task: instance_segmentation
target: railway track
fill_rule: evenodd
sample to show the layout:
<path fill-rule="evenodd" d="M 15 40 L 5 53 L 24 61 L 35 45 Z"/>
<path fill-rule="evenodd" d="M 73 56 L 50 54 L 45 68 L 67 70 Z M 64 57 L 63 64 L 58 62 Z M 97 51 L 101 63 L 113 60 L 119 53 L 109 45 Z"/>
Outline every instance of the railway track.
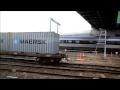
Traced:
<path fill-rule="evenodd" d="M 4 71 L 8 70 L 6 71 L 12 71 L 14 69 L 15 72 L 22 72 L 31 73 L 40 74 L 53 76 L 62 77 L 70 78 L 85 79 L 92 79 L 93 77 L 82 76 L 74 75 L 66 73 L 66 74 L 63 72 L 57 70 L 59 69 L 54 69 L 54 70 L 51 68 L 39 67 L 33 66 L 35 67 L 28 65 L 30 66 L 26 65 L 16 65 L 18 64 L 15 65 L 11 64 L 13 65 L 7 64 L 0 64 L 0 70 Z"/>
<path fill-rule="evenodd" d="M 5 63 L 1 64 L 3 63 L 0 64 L 1 66 L 4 65 L 11 65 L 16 66 L 20 65 L 18 66 L 28 67 L 39 68 L 40 69 L 41 68 L 55 70 L 62 70 L 66 71 L 64 70 L 69 71 L 73 71 L 86 72 L 97 72 L 95 73 L 99 72 L 97 73 L 103 73 L 116 74 L 120 74 L 120 69 L 115 70 L 115 69 L 110 70 L 112 69 L 107 69 L 93 68 L 82 67 L 78 67 L 64 66 L 61 65 L 59 66 L 44 65 L 38 65 L 30 64 L 32 65 L 18 64 L 11 64 Z"/>
<path fill-rule="evenodd" d="M 111 74 L 120 75 L 120 71 L 119 69 L 117 70 L 112 69 L 114 70 L 105 69 L 95 68 L 93 68 L 82 67 L 74 66 L 77 64 L 73 64 L 73 67 L 72 64 L 67 66 L 67 64 L 65 64 L 61 63 L 59 66 L 43 65 L 38 65 L 34 63 L 30 63 L 30 61 L 28 65 L 28 63 L 21 63 L 20 65 L 20 62 L 15 62 L 18 64 L 10 64 L 10 62 L 4 63 L 4 61 L 1 61 L 0 66 L 0 70 L 6 70 L 11 71 L 13 68 L 16 69 L 17 72 L 23 72 L 32 73 L 48 75 L 65 77 L 68 78 L 66 77 L 73 78 L 84 78 L 91 79 L 95 77 L 96 78 L 100 78 L 98 79 L 104 78 L 100 76 L 102 75 L 96 77 L 95 75 L 82 75 L 85 73 L 102 73 Z M 107 79 L 108 79 L 107 77 L 103 77 Z M 112 77 L 108 77 L 110 78 Z"/>
<path fill-rule="evenodd" d="M 0 57 L 1 62 L 2 61 L 6 60 L 7 61 L 15 61 L 19 62 L 32 63 L 36 63 L 35 60 L 32 60 L 21 58 L 7 57 Z M 78 64 L 64 63 L 59 63 L 62 64 L 65 66 L 66 65 L 71 65 L 77 67 L 78 65 L 81 66 L 91 66 L 95 67 L 95 66 L 99 67 L 103 67 L 116 68 L 120 68 L 120 67 L 114 66 L 110 66 L 98 65 L 84 64 Z"/>
<path fill-rule="evenodd" d="M 86 69 L 91 69 L 94 70 L 92 69 L 97 70 L 101 70 L 112 71 L 116 71 L 120 72 L 120 67 L 111 66 L 107 66 L 97 65 L 83 64 L 78 64 L 64 63 L 60 63 L 60 66 L 65 67 L 69 67 L 73 68 L 71 67 L 76 68 L 80 68 L 85 69 L 88 68 Z"/>
<path fill-rule="evenodd" d="M 58 67 L 59 66 L 59 67 L 64 67 L 64 68 L 67 68 L 68 67 L 68 68 L 76 68 L 77 70 L 78 68 L 82 68 L 82 69 L 92 69 L 92 70 L 95 70 L 94 72 L 101 71 L 102 72 L 105 73 L 105 72 L 108 73 L 108 72 L 105 71 L 109 71 L 109 73 L 111 73 L 112 74 L 113 73 L 113 74 L 117 74 L 118 73 L 119 74 L 120 71 L 120 67 L 115 67 L 115 66 L 89 65 L 89 64 L 71 64 L 71 63 L 61 63 L 59 65 L 52 65 L 52 66 L 54 66 L 54 67 L 57 66 Z M 20 62 L 20 63 L 28 63 L 28 64 L 39 64 L 33 60 L 19 60 L 19 59 L 12 59 L 10 58 L 10 59 L 6 59 L 6 58 L 2 59 L 0 61 L 8 61 L 8 62 Z M 51 66 L 51 65 L 48 64 L 47 66 Z M 98 70 L 96 71 L 96 70 Z M 114 72 L 115 71 L 115 72 Z"/>

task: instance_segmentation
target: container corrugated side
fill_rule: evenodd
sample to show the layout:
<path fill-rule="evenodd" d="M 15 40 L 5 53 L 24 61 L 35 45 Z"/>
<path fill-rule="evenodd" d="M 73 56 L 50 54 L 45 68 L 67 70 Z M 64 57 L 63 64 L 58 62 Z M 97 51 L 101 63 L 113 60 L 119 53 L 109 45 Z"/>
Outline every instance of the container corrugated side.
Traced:
<path fill-rule="evenodd" d="M 10 42 L 9 33 L 0 33 L 0 50 L 3 51 L 10 51 Z"/>
<path fill-rule="evenodd" d="M 44 53 L 55 54 L 59 52 L 59 35 L 53 32 L 23 32 L 21 33 L 12 33 L 10 34 L 11 40 L 10 38 L 11 46 L 10 44 L 11 51 L 25 52 L 40 53 Z"/>
<path fill-rule="evenodd" d="M 56 34 L 55 32 L 54 37 L 55 37 L 54 40 L 55 44 L 54 45 L 55 50 L 54 48 L 54 52 L 57 51 L 59 51 L 59 48 L 57 48 L 59 45 L 59 34 Z"/>

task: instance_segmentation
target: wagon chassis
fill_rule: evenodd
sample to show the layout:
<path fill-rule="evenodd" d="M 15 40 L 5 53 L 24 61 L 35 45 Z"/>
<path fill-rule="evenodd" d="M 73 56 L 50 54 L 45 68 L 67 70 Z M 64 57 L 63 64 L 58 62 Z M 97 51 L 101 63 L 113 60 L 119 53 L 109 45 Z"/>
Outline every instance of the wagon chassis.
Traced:
<path fill-rule="evenodd" d="M 28 53 L 20 52 L 22 53 L 17 52 L 13 52 L 9 51 L 11 52 L 7 51 L 0 51 L 0 55 L 6 55 L 17 56 L 21 56 L 34 57 L 36 58 L 36 62 L 40 63 L 41 64 L 48 64 L 49 63 L 58 64 L 62 58 L 66 57 L 65 56 L 64 54 L 46 54 L 32 53 Z"/>

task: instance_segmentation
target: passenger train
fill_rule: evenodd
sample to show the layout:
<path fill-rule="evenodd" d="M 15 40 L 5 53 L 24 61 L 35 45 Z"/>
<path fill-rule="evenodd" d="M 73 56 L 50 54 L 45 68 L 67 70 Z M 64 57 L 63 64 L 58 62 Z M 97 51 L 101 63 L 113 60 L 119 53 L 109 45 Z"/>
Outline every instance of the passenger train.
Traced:
<path fill-rule="evenodd" d="M 99 36 L 85 35 L 60 35 L 59 41 L 59 45 L 60 49 L 72 49 L 77 50 L 75 49 L 80 50 L 95 50 L 97 44 L 99 39 Z M 115 51 L 119 51 L 120 49 L 120 36 L 106 36 L 106 44 L 107 51 L 111 51 L 111 50 Z M 102 50 L 103 52 L 104 48 L 104 45 L 100 44 L 102 45 L 98 45 L 98 50 Z M 100 41 L 100 42 L 104 41 L 105 37 L 105 36 L 101 36 Z"/>

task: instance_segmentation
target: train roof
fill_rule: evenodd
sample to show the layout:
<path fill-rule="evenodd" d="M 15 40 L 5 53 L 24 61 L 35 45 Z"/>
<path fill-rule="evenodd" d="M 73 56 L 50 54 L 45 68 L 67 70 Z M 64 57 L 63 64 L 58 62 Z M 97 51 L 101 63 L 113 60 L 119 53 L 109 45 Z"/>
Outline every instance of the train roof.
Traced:
<path fill-rule="evenodd" d="M 67 37 L 67 35 L 63 36 L 64 35 L 60 36 L 60 39 L 77 39 L 75 40 L 80 39 L 98 39 L 100 37 L 98 36 L 72 36 L 68 35 Z M 107 39 L 120 39 L 120 36 L 106 36 L 106 38 Z M 103 36 L 101 36 L 101 39 L 104 39 L 105 37 Z"/>

